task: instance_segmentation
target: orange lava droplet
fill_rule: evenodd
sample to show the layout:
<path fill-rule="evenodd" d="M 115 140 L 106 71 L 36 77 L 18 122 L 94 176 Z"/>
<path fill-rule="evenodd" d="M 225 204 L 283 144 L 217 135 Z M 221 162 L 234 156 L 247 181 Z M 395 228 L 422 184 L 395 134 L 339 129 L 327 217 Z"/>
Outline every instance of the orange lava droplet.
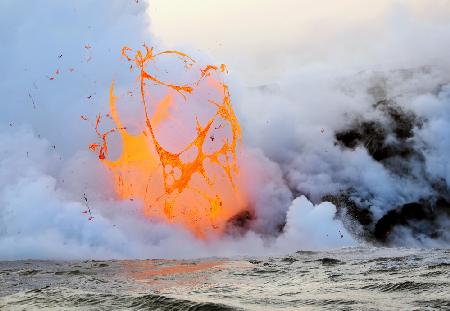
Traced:
<path fill-rule="evenodd" d="M 96 152 L 99 146 L 98 144 L 92 143 L 94 144 L 90 144 L 89 147 L 90 150 Z"/>
<path fill-rule="evenodd" d="M 122 56 L 139 69 L 138 83 L 145 120 L 144 129 L 138 134 L 130 134 L 122 124 L 116 108 L 116 100 L 113 80 L 110 90 L 110 115 L 116 127 L 106 132 L 100 132 L 101 115 L 96 116 L 95 129 L 100 141 L 90 145 L 90 149 L 98 154 L 99 159 L 113 173 L 117 195 L 123 199 L 139 198 L 144 204 L 144 213 L 150 217 L 164 219 L 168 222 L 184 226 L 191 230 L 198 237 L 205 238 L 212 234 L 219 234 L 223 232 L 229 219 L 246 207 L 245 194 L 240 191 L 239 183 L 238 148 L 241 144 L 241 129 L 231 104 L 231 98 L 228 87 L 219 77 L 226 69 L 225 65 L 217 66 L 208 65 L 199 71 L 199 78 L 192 83 L 178 84 L 163 81 L 147 71 L 147 65 L 162 55 L 169 55 L 181 58 L 186 66 L 187 70 L 192 70 L 195 60 L 186 54 L 171 50 L 154 54 L 153 49 L 144 45 L 145 51 L 137 50 L 133 57 L 127 54 L 133 50 L 125 46 L 122 50 Z M 203 125 L 196 117 L 196 124 L 183 124 L 183 126 L 196 128 L 195 137 L 187 144 L 176 147 L 179 151 L 173 152 L 162 145 L 155 130 L 165 121 L 172 118 L 169 111 L 176 103 L 174 96 L 178 94 L 186 101 L 203 80 L 209 91 L 202 93 L 216 93 L 222 100 L 216 101 L 206 98 L 205 103 L 213 113 Z M 109 159 L 107 138 L 110 133 L 119 133 L 122 144 L 121 154 L 114 160 Z M 165 88 L 167 92 L 161 101 L 150 104 L 146 92 L 150 84 Z M 223 132 L 228 131 L 221 139 L 209 139 L 219 130 Z M 179 133 L 172 133 L 174 141 Z M 212 152 L 208 144 L 216 146 Z M 154 113 L 149 116 L 150 107 Z"/>
<path fill-rule="evenodd" d="M 221 72 L 224 73 L 224 72 L 228 73 L 228 70 L 225 64 L 221 64 L 220 67 Z"/>

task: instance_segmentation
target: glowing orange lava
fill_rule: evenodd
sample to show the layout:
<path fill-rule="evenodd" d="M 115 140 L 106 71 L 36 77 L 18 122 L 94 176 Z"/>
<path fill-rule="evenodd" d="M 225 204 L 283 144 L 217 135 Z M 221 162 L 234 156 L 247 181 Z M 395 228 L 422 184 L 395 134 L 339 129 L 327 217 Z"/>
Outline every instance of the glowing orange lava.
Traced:
<path fill-rule="evenodd" d="M 138 50 L 132 57 L 128 55 L 133 51 L 127 47 L 122 48 L 122 54 L 131 64 L 130 69 L 139 69 L 138 86 L 145 119 L 139 134 L 132 135 L 122 123 L 117 110 L 113 82 L 110 89 L 110 111 L 108 115 L 114 122 L 114 128 L 102 133 L 99 128 L 102 118 L 99 114 L 94 125 L 100 141 L 89 146 L 91 150 L 97 152 L 99 159 L 113 172 L 116 192 L 121 199 L 139 199 L 143 201 L 145 214 L 154 218 L 164 218 L 169 222 L 184 225 L 201 238 L 213 233 L 221 233 L 225 228 L 227 220 L 245 207 L 245 195 L 239 191 L 238 149 L 241 143 L 241 129 L 233 110 L 228 87 L 221 78 L 227 71 L 225 65 L 217 66 L 196 67 L 196 62 L 189 55 L 176 51 L 166 51 L 155 54 L 152 49 L 144 45 L 145 51 Z M 170 83 L 162 80 L 148 70 L 149 64 L 156 65 L 156 61 L 161 55 L 174 56 L 183 61 L 184 70 L 198 74 L 193 83 Z M 113 160 L 108 158 L 108 136 L 113 133 L 119 133 L 121 140 L 121 152 L 118 158 Z M 187 107 L 200 109 L 194 113 L 196 119 L 190 120 L 181 113 L 174 113 Z M 156 99 L 158 92 L 149 93 L 150 88 L 162 88 L 161 99 L 150 101 L 150 95 Z M 192 101 L 197 104 L 189 107 Z M 204 103 L 198 106 L 199 100 Z"/>

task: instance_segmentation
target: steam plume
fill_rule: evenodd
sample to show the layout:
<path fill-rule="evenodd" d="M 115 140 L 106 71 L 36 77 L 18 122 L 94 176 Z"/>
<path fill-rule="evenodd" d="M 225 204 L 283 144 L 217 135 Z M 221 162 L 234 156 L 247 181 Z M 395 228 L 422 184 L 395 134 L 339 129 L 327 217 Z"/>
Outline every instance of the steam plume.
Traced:
<path fill-rule="evenodd" d="M 231 219 L 228 234 L 208 241 L 198 240 L 183 228 L 157 222 L 142 215 L 141 202 L 117 200 L 107 176 L 108 172 L 86 148 L 95 138 L 95 132 L 80 119 L 81 115 L 91 116 L 107 112 L 108 89 L 112 79 L 125 90 L 128 81 L 123 73 L 127 65 L 118 60 L 121 46 L 159 45 L 153 39 L 145 1 L 86 1 L 76 4 L 45 1 L 24 4 L 16 1 L 4 1 L 0 6 L 0 39 L 4 47 L 0 62 L 4 78 L 0 83 L 2 98 L 0 124 L 0 259 L 34 258 L 118 258 L 193 257 L 219 255 L 265 254 L 355 245 L 357 240 L 396 245 L 449 246 L 450 165 L 448 160 L 450 116 L 450 65 L 446 52 L 450 44 L 450 25 L 443 20 L 417 19 L 407 5 L 390 6 L 378 23 L 389 31 L 363 24 L 347 31 L 345 41 L 341 37 L 331 38 L 320 32 L 311 51 L 321 50 L 326 57 L 314 63 L 300 65 L 293 61 L 284 77 L 272 84 L 248 88 L 237 83 L 231 85 L 232 100 L 242 126 L 245 147 L 241 156 L 242 170 L 251 201 L 248 212 Z M 239 71 L 230 67 L 232 80 L 239 81 Z M 209 59 L 204 55 L 196 55 L 198 59 Z"/>

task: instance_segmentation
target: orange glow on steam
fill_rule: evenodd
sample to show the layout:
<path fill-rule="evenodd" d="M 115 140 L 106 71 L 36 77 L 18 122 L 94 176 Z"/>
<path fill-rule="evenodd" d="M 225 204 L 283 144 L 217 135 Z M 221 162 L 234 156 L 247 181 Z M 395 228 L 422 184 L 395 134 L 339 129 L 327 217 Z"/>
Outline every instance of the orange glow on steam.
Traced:
<path fill-rule="evenodd" d="M 104 132 L 100 131 L 101 115 L 96 118 L 95 128 L 100 141 L 89 145 L 90 149 L 98 154 L 99 159 L 113 174 L 116 193 L 122 199 L 140 199 L 144 204 L 144 214 L 150 217 L 164 219 L 168 222 L 183 225 L 199 237 L 222 233 L 228 220 L 246 206 L 245 194 L 240 191 L 239 180 L 238 151 L 241 144 L 241 129 L 232 107 L 228 86 L 223 81 L 223 75 L 227 73 L 226 65 L 197 67 L 196 61 L 186 54 L 176 51 L 166 51 L 155 54 L 152 49 L 144 45 L 145 50 L 136 52 L 131 56 L 132 50 L 126 46 L 122 50 L 122 56 L 131 63 L 130 69 L 136 68 L 139 72 L 138 84 L 144 117 L 139 134 L 131 134 L 122 122 L 117 109 L 113 82 L 110 89 L 110 111 L 108 116 L 116 124 L 111 130 Z M 149 64 L 155 65 L 160 56 L 171 57 L 182 60 L 185 72 L 198 75 L 192 83 L 171 83 L 159 78 L 148 69 Z M 121 141 L 121 154 L 115 159 L 109 158 L 108 136 L 113 133 L 118 133 Z M 191 119 L 180 112 L 190 108 Z"/>

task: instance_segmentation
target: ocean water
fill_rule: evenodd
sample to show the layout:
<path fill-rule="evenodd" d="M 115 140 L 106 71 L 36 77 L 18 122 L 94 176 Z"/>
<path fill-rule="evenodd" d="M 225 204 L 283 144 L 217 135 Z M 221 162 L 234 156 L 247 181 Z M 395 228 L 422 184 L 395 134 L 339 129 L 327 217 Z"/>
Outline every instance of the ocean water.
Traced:
<path fill-rule="evenodd" d="M 62 310 L 450 310 L 450 249 L 362 248 L 345 248 L 337 250 L 324 252 L 299 251 L 286 256 L 276 257 L 209 258 L 194 260 L 124 260 L 90 261 L 0 261 L 0 310 L 36 310 L 41 309 Z"/>

